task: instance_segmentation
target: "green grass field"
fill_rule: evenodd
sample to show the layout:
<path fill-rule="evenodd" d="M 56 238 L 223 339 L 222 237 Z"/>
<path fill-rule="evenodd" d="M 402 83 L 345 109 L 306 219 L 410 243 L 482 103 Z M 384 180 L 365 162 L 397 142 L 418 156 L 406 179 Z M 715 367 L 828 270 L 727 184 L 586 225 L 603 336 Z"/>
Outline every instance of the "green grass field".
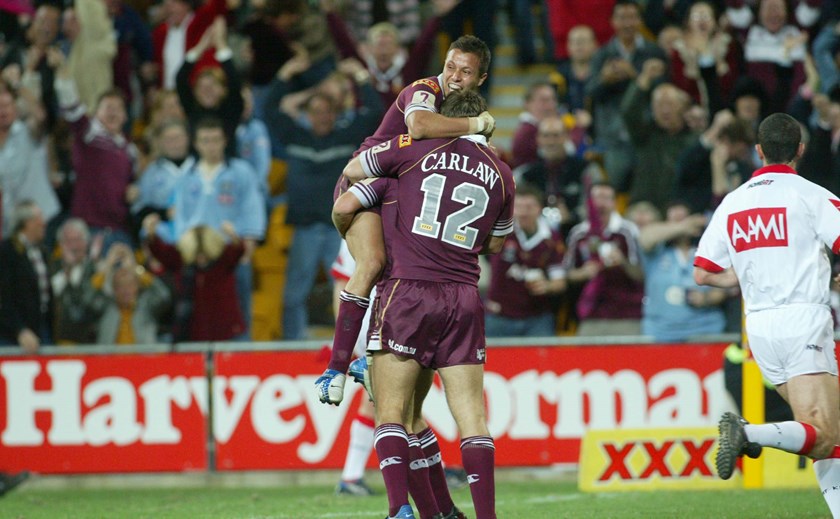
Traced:
<path fill-rule="evenodd" d="M 317 518 L 383 518 L 388 510 L 382 487 L 378 496 L 361 498 L 333 496 L 333 487 L 321 485 L 268 488 L 242 487 L 103 489 L 69 489 L 55 490 L 24 486 L 0 500 L 0 518 L 28 519 L 41 518 L 107 518 L 248 518 L 300 519 Z M 830 515 L 817 489 L 802 491 L 697 491 L 667 492 L 663 491 L 599 494 L 581 494 L 573 482 L 535 480 L 516 482 L 500 482 L 497 489 L 497 509 L 499 519 L 588 518 L 826 518 Z M 472 510 L 468 489 L 454 491 L 455 502 L 472 518 Z"/>

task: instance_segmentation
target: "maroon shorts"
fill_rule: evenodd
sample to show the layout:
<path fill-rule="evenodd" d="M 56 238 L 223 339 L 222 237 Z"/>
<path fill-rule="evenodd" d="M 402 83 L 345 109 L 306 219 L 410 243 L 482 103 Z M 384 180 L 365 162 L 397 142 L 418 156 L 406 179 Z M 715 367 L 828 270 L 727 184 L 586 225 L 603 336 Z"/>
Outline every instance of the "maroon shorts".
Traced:
<path fill-rule="evenodd" d="M 339 176 L 338 180 L 334 189 L 334 202 L 343 194 L 350 188 L 350 184 L 346 177 L 343 174 Z M 378 215 L 381 215 L 381 205 L 376 205 L 376 206 L 358 211 L 361 212 L 371 212 Z"/>
<path fill-rule="evenodd" d="M 399 356 L 412 358 L 425 367 L 435 369 L 458 365 L 473 364 L 484 364 L 486 356 L 484 313 L 477 287 L 458 283 L 441 283 L 417 280 L 391 279 L 383 284 L 377 321 L 381 349 Z"/>

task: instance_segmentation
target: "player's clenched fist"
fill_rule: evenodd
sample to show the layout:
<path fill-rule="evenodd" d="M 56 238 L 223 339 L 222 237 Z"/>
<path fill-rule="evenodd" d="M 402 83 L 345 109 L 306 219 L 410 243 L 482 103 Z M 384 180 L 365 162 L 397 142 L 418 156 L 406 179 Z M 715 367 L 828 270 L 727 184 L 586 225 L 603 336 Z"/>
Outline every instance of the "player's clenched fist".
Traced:
<path fill-rule="evenodd" d="M 491 135 L 495 128 L 495 120 L 489 112 L 485 111 L 478 116 L 469 118 L 470 128 L 470 134 L 476 134 Z"/>

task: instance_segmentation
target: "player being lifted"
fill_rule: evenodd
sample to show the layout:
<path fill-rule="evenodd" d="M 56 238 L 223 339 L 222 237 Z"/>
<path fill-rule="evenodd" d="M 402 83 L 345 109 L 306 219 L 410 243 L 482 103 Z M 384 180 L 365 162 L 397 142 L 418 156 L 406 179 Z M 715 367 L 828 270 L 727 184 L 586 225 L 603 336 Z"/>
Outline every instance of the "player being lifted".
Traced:
<path fill-rule="evenodd" d="M 730 479 L 740 455 L 756 457 L 763 446 L 809 456 L 815 460 L 814 467 L 823 495 L 834 517 L 840 517 L 840 394 L 838 386 L 833 325 L 829 304 L 831 266 L 826 249 L 840 253 L 840 202 L 836 195 L 800 177 L 794 168 L 804 149 L 799 123 L 789 115 L 777 113 L 766 118 L 759 126 L 757 152 L 764 164 L 749 180 L 727 196 L 715 212 L 700 241 L 695 260 L 694 276 L 697 284 L 728 288 L 740 285 L 745 304 L 745 325 L 751 351 L 765 379 L 773 383 L 792 408 L 794 421 L 765 424 L 749 424 L 733 413 L 725 413 L 720 420 L 719 449 L 716 460 L 718 474 L 723 479 Z"/>
<path fill-rule="evenodd" d="M 437 369 L 443 380 L 447 401 L 461 435 L 461 453 L 478 519 L 495 518 L 494 443 L 487 430 L 483 392 L 483 366 L 486 358 L 483 308 L 477 288 L 479 273 L 478 254 L 498 252 L 512 229 L 513 178 L 510 169 L 490 149 L 484 136 L 472 135 L 459 138 L 416 140 L 403 134 L 359 154 L 344 170 L 350 180 L 386 175 L 397 179 L 396 208 L 384 207 L 382 222 L 390 263 L 390 278 L 382 281 L 377 323 L 380 351 L 375 351 L 371 371 L 376 423 L 375 444 L 389 499 L 389 517 L 414 518 L 408 501 L 410 443 L 403 418 L 411 415 L 413 402 L 420 406 L 414 390 L 424 368 Z M 358 183 L 337 201 L 333 211 L 335 224 L 342 234 L 350 227 L 355 210 L 380 203 L 389 183 L 376 180 Z M 454 115 L 476 115 L 486 107 L 483 98 L 476 92 L 467 90 L 452 96 L 444 105 L 444 113 Z"/>
<path fill-rule="evenodd" d="M 447 117 L 439 113 L 444 97 L 461 90 L 475 90 L 485 81 L 490 62 L 490 51 L 484 42 L 473 36 L 461 36 L 450 45 L 441 74 L 416 81 L 403 90 L 396 101 L 388 110 L 374 135 L 365 140 L 359 151 L 363 151 L 404 133 L 414 139 L 441 138 L 478 134 L 490 135 L 495 127 L 495 121 L 487 111 L 473 117 Z M 381 219 L 376 209 L 359 212 L 345 235 L 348 248 L 356 262 L 356 269 L 341 294 L 332 353 L 328 367 L 315 384 L 320 402 L 337 405 L 342 401 L 347 370 L 369 301 L 370 292 L 381 274 L 385 264 Z M 343 176 L 336 187 L 336 197 L 346 190 L 348 186 Z"/>

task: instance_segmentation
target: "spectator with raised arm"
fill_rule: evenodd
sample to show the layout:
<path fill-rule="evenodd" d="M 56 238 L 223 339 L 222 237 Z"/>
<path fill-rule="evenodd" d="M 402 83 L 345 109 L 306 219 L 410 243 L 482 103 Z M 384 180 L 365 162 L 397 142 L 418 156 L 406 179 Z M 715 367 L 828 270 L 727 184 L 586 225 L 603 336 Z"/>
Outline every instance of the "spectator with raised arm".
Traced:
<path fill-rule="evenodd" d="M 233 63 L 233 54 L 227 43 L 227 24 L 220 16 L 205 32 L 198 43 L 187 52 L 183 64 L 178 72 L 176 81 L 179 98 L 192 128 L 201 120 L 208 117 L 215 117 L 223 122 L 227 146 L 225 150 L 228 157 L 236 156 L 236 129 L 241 119 L 244 105 L 241 93 L 241 82 L 239 74 Z M 221 67 L 207 66 L 196 71 L 194 84 L 190 84 L 198 60 L 210 46 L 215 48 L 215 58 Z"/>
<path fill-rule="evenodd" d="M 220 341 L 236 339 L 245 332 L 246 326 L 237 299 L 236 277 L 235 273 L 245 250 L 244 242 L 240 239 L 233 223 L 226 221 L 222 222 L 220 228 L 224 236 L 212 227 L 201 225 L 187 230 L 174 246 L 161 239 L 156 233 L 160 218 L 155 214 L 150 214 L 144 220 L 143 225 L 151 253 L 169 271 L 179 275 L 179 286 L 178 303 L 181 307 L 179 315 L 186 332 L 184 339 L 194 341 Z"/>
<path fill-rule="evenodd" d="M 364 139 L 375 131 L 382 115 L 383 109 L 379 96 L 370 82 L 370 76 L 362 64 L 355 60 L 343 60 L 338 68 L 354 79 L 360 91 L 362 107 L 350 127 L 336 128 L 338 109 L 333 98 L 322 93 L 315 93 L 308 98 L 304 106 L 307 127 L 278 109 L 280 99 L 290 91 L 289 81 L 309 66 L 306 56 L 298 55 L 281 68 L 268 96 L 266 122 L 273 137 L 283 141 L 288 146 L 288 209 L 286 222 L 295 227 L 287 270 L 287 279 L 295 281 L 286 284 L 284 299 L 283 332 L 284 339 L 305 339 L 308 320 L 306 303 L 320 265 L 327 273 L 339 251 L 340 237 L 333 228 L 331 213 L 334 187 L 345 166 Z"/>
<path fill-rule="evenodd" d="M 383 22 L 372 25 L 365 33 L 364 44 L 359 44 L 351 35 L 342 18 L 331 9 L 332 0 L 323 1 L 321 6 L 327 8 L 327 18 L 332 36 L 343 59 L 354 58 L 366 65 L 374 86 L 381 96 L 383 106 L 389 107 L 397 98 L 402 89 L 416 80 L 425 76 L 434 52 L 434 47 L 442 18 L 453 9 L 460 0 L 432 0 L 434 14 L 424 26 L 422 32 L 409 50 L 401 41 L 402 35 L 397 26 L 387 22 Z"/>
<path fill-rule="evenodd" d="M 754 149 L 755 135 L 749 122 L 735 118 L 728 109 L 717 113 L 712 124 L 695 142 L 684 149 L 677 160 L 675 184 L 672 193 L 672 197 L 680 197 L 694 214 L 715 209 L 726 195 L 746 180 L 755 168 Z"/>
<path fill-rule="evenodd" d="M 107 250 L 113 242 L 119 241 L 130 245 L 132 241 L 130 234 L 129 207 L 136 195 L 136 188 L 133 184 L 136 149 L 123 133 L 123 128 L 127 120 L 127 115 L 124 97 L 118 91 L 110 90 L 100 96 L 92 118 L 86 114 L 86 107 L 81 103 L 76 86 L 66 67 L 61 66 L 56 77 L 55 86 L 64 119 L 68 121 L 73 137 L 72 162 L 76 177 L 71 204 L 71 215 L 83 219 L 94 235 L 101 234 L 106 235 L 103 251 Z"/>
<path fill-rule="evenodd" d="M 696 286 L 693 277 L 693 260 L 696 249 L 696 242 L 707 223 L 707 217 L 697 213 L 692 214 L 685 203 L 673 200 L 666 209 L 666 221 L 650 223 L 640 230 L 639 237 L 645 274 L 645 297 L 643 301 L 642 334 L 652 336 L 657 342 L 673 342 L 684 341 L 692 336 L 722 333 L 725 325 L 724 313 L 721 307 L 727 297 L 725 289 Z"/>
<path fill-rule="evenodd" d="M 744 53 L 747 75 L 756 79 L 763 85 L 767 93 L 768 103 L 767 112 L 786 112 L 789 104 L 805 81 L 805 64 L 808 34 L 788 22 L 789 14 L 786 0 L 762 0 L 759 6 L 758 22 L 749 28 L 744 45 Z"/>
<path fill-rule="evenodd" d="M 641 71 L 644 63 L 649 60 L 655 58 L 665 62 L 664 52 L 654 43 L 646 41 L 640 33 L 642 21 L 640 5 L 632 0 L 616 0 L 610 20 L 615 36 L 596 53 L 592 67 L 592 77 L 587 85 L 587 95 L 592 98 L 595 139 L 595 144 L 603 151 L 604 165 L 613 186 L 620 192 L 626 192 L 631 185 L 635 154 L 628 130 L 621 116 L 620 107 L 624 94 Z"/>
<path fill-rule="evenodd" d="M 159 76 L 160 84 L 164 89 L 175 89 L 176 76 L 184 61 L 188 50 L 195 47 L 218 16 L 224 16 L 229 8 L 238 7 L 238 0 L 209 0 L 196 9 L 192 0 L 163 0 L 162 5 L 164 21 L 153 30 L 152 35 L 155 62 Z M 200 60 L 202 65 L 213 63 L 212 56 L 197 56 L 194 61 Z"/>
<path fill-rule="evenodd" d="M 638 242 L 638 229 L 633 223 L 625 219 L 616 211 L 615 190 L 607 183 L 593 183 L 589 189 L 588 213 L 587 219 L 573 228 L 567 239 L 567 251 L 562 262 L 568 284 L 579 292 L 576 308 L 579 325 L 577 331 L 578 336 L 617 335 L 638 335 L 641 329 L 640 323 L 643 292 L 643 273 Z"/>
<path fill-rule="evenodd" d="M 96 273 L 90 281 L 97 291 L 91 303 L 91 310 L 99 316 L 96 343 L 101 344 L 116 345 L 153 344 L 158 342 L 157 336 L 160 318 L 170 304 L 171 296 L 165 284 L 136 263 L 133 251 L 125 244 L 115 244 L 109 251 L 103 263 L 101 271 Z"/>
<path fill-rule="evenodd" d="M 644 62 L 642 71 L 627 90 L 621 104 L 621 114 L 635 148 L 637 161 L 634 167 L 630 193 L 632 202 L 645 200 L 654 203 L 663 213 L 671 195 L 675 178 L 674 170 L 678 158 L 685 148 L 694 142 L 697 136 L 686 124 L 686 114 L 691 105 L 689 95 L 672 84 L 665 83 L 655 86 L 655 82 L 663 76 L 666 70 L 666 64 L 657 58 Z"/>
<path fill-rule="evenodd" d="M 100 96 L 114 88 L 113 61 L 117 53 L 117 44 L 112 22 L 109 18 L 104 0 L 75 0 L 74 5 L 64 11 L 62 32 L 70 43 L 70 51 L 67 60 L 67 67 L 79 93 L 80 102 L 86 106 L 90 115 L 95 109 Z"/>
<path fill-rule="evenodd" d="M 671 77 L 675 85 L 689 94 L 695 102 L 700 103 L 710 114 L 714 114 L 725 106 L 731 96 L 735 81 L 741 71 L 743 53 L 735 38 L 718 26 L 714 5 L 705 1 L 693 3 L 688 11 L 682 38 L 678 39 L 674 45 L 674 52 L 670 55 Z"/>

